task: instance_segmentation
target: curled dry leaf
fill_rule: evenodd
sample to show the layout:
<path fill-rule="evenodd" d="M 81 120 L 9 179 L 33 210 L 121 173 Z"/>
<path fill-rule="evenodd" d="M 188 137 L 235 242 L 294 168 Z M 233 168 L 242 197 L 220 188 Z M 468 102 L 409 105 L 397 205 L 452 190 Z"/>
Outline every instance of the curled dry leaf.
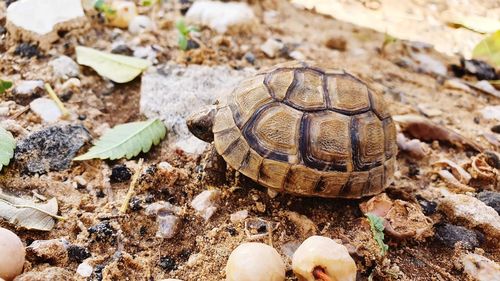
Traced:
<path fill-rule="evenodd" d="M 446 142 L 458 147 L 467 147 L 476 151 L 480 152 L 484 150 L 480 145 L 452 130 L 435 123 L 424 117 L 416 115 L 397 115 L 392 117 L 399 125 L 402 131 L 413 137 L 423 141 L 430 141 L 437 140 Z"/>
<path fill-rule="evenodd" d="M 444 170 L 440 170 L 437 172 L 439 176 L 449 184 L 447 187 L 449 187 L 460 192 L 475 192 L 475 189 L 469 186 L 462 183 L 458 180 L 455 177 L 452 173 L 447 170 L 442 169 Z"/>
<path fill-rule="evenodd" d="M 419 159 L 425 158 L 430 152 L 430 150 L 429 146 L 425 143 L 417 139 L 409 139 L 401 133 L 397 133 L 397 144 L 399 149 L 408 153 L 408 154 L 414 158 Z"/>
<path fill-rule="evenodd" d="M 1 217 L 7 220 L 11 223 L 28 229 L 33 229 L 47 231 L 51 230 L 55 224 L 54 218 L 63 219 L 63 218 L 57 215 L 58 209 L 57 199 L 53 198 L 44 203 L 36 203 L 29 200 L 7 195 L 0 190 L 0 217 Z"/>
<path fill-rule="evenodd" d="M 398 239 L 403 239 L 412 238 L 420 240 L 433 235 L 432 230 L 432 221 L 424 215 L 419 205 L 401 200 L 391 200 L 384 192 L 360 204 L 361 211 L 366 214 L 376 214 L 384 219 L 385 231 L 391 236 Z"/>
<path fill-rule="evenodd" d="M 468 184 L 471 178 L 471 175 L 461 166 L 448 159 L 441 159 L 431 164 L 433 165 L 431 166 L 443 168 L 448 168 L 456 179 L 462 183 L 464 184 Z"/>

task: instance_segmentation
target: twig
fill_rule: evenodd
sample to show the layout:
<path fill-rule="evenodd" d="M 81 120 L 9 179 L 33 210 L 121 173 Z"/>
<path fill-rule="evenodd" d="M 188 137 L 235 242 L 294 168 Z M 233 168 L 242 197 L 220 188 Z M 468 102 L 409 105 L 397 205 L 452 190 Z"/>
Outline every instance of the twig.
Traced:
<path fill-rule="evenodd" d="M 30 106 L 28 105 L 26 106 L 25 106 L 16 113 L 10 117 L 12 118 L 10 119 L 16 119 L 21 115 L 26 112 L 30 109 Z"/>
<path fill-rule="evenodd" d="M 7 204 L 16 208 L 30 208 L 36 210 L 52 217 L 62 221 L 66 220 L 67 218 L 57 215 L 51 213 L 37 207 L 28 205 L 21 205 L 13 204 L 3 199 L 0 199 L 0 202 Z"/>
<path fill-rule="evenodd" d="M 318 266 L 313 271 L 313 275 L 315 278 L 316 279 L 323 281 L 334 281 L 325 273 L 324 269 Z"/>
<path fill-rule="evenodd" d="M 69 114 L 68 110 L 66 109 L 64 105 L 54 91 L 51 86 L 47 83 L 44 84 L 45 88 L 49 95 L 54 101 L 57 105 L 61 111 L 64 117 L 68 116 Z"/>
<path fill-rule="evenodd" d="M 141 173 L 143 164 L 143 159 L 141 158 L 138 163 L 138 168 L 133 176 L 129 189 L 127 193 L 124 201 L 120 209 L 120 213 L 124 214 L 127 211 L 129 203 L 131 199 L 135 189 L 136 183 Z"/>

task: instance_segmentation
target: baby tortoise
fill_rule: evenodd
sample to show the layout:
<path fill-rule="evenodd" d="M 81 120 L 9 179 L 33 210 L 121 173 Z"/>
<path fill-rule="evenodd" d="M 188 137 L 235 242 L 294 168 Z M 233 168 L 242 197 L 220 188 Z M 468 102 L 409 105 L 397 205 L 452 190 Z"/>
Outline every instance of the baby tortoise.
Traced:
<path fill-rule="evenodd" d="M 358 198 L 379 193 L 392 182 L 397 151 L 395 125 L 386 108 L 382 95 L 369 89 L 366 84 L 354 76 L 342 70 L 322 68 L 310 62 L 287 62 L 262 71 L 240 83 L 228 98 L 227 103 L 195 114 L 187 121 L 190 131 L 199 138 L 208 142 L 214 141 L 215 149 L 231 167 L 264 186 L 279 191 L 308 196 L 347 198 Z"/>

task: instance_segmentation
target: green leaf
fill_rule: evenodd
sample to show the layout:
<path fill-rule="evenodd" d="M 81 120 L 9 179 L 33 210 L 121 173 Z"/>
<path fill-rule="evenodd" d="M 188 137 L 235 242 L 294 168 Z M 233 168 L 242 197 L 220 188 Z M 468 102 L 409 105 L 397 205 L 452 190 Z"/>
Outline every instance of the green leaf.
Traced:
<path fill-rule="evenodd" d="M 388 250 L 388 246 L 384 242 L 384 219 L 383 219 L 376 215 L 370 213 L 366 214 L 366 215 L 370 224 L 371 230 L 375 240 L 377 243 L 381 251 L 382 255 L 385 255 Z"/>
<path fill-rule="evenodd" d="M 11 87 L 12 87 L 12 82 L 8 81 L 7 81 L 0 79 L 0 94 L 5 92 L 5 91 Z"/>
<path fill-rule="evenodd" d="M 78 161 L 96 158 L 113 160 L 124 157 L 129 159 L 139 154 L 141 151 L 145 153 L 149 151 L 154 143 L 155 146 L 166 136 L 166 129 L 163 123 L 158 118 L 146 121 L 129 123 L 118 125 L 104 134 L 86 154 L 77 157 L 73 159 Z"/>
<path fill-rule="evenodd" d="M 146 6 L 151 6 L 153 1 L 151 0 L 143 0 L 141 4 L 143 6 L 148 7 Z"/>
<path fill-rule="evenodd" d="M 14 150 L 16 146 L 16 142 L 11 133 L 0 127 L 0 170 L 1 172 L 3 166 L 7 166 L 9 163 L 14 154 Z"/>
<path fill-rule="evenodd" d="M 111 16 L 116 14 L 116 11 L 112 8 L 103 0 L 97 0 L 94 4 L 94 8 L 100 12 L 101 12 L 107 15 L 105 16 Z"/>
<path fill-rule="evenodd" d="M 188 41 L 186 37 L 184 35 L 180 34 L 179 37 L 178 41 L 179 47 L 180 49 L 184 51 L 187 50 L 188 45 Z"/>
<path fill-rule="evenodd" d="M 147 60 L 121 55 L 112 54 L 81 46 L 77 46 L 76 49 L 77 62 L 82 65 L 88 66 L 94 69 L 100 75 L 118 83 L 125 83 L 131 81 L 151 65 L 151 63 Z"/>
<path fill-rule="evenodd" d="M 476 45 L 472 52 L 472 56 L 476 59 L 480 59 L 486 61 L 495 67 L 500 67 L 500 30 L 499 30 L 484 39 Z"/>
<path fill-rule="evenodd" d="M 57 199 L 53 198 L 44 203 L 36 203 L 30 200 L 8 195 L 4 193 L 0 189 L 0 217 L 1 217 L 7 220 L 11 223 L 28 229 L 33 229 L 47 231 L 51 230 L 55 224 L 54 218 L 59 219 L 65 219 L 57 215 L 58 209 Z"/>
<path fill-rule="evenodd" d="M 189 30 L 184 21 L 182 20 L 180 20 L 176 22 L 176 27 L 179 32 L 183 35 L 185 35 L 185 36 L 189 34 Z"/>

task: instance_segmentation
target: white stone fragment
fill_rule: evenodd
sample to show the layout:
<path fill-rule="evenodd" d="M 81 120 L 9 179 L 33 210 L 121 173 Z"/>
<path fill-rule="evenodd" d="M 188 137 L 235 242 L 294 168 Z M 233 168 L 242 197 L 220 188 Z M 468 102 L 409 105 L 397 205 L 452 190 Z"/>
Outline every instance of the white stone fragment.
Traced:
<path fill-rule="evenodd" d="M 238 246 L 230 255 L 226 266 L 226 281 L 281 281 L 285 280 L 285 266 L 281 257 L 277 251 L 272 247 L 262 243 L 250 242 L 252 243 L 244 243 Z"/>
<path fill-rule="evenodd" d="M 216 211 L 217 209 L 217 204 L 221 194 L 220 190 L 205 190 L 194 198 L 191 203 L 191 205 L 207 222 Z"/>
<path fill-rule="evenodd" d="M 178 215 L 182 215 L 182 208 L 173 205 L 167 202 L 162 201 L 156 202 L 148 206 L 145 211 L 147 215 L 156 215 L 158 225 L 158 229 L 156 233 L 156 237 L 167 239 L 173 238 L 177 233 L 179 229 L 181 220 Z"/>
<path fill-rule="evenodd" d="M 62 115 L 61 111 L 57 105 L 53 100 L 46 98 L 40 98 L 33 100 L 30 104 L 30 109 L 41 118 L 45 122 L 53 122 L 59 120 L 59 119 Z"/>
<path fill-rule="evenodd" d="M 470 87 L 458 79 L 448 79 L 444 82 L 444 86 L 448 88 L 453 89 L 462 90 L 466 92 L 470 92 L 471 91 Z"/>
<path fill-rule="evenodd" d="M 481 281 L 500 281 L 500 265 L 493 261 L 483 256 L 476 254 L 471 253 L 463 256 L 462 261 L 464 268 L 464 272 L 468 275 L 474 280 Z"/>
<path fill-rule="evenodd" d="M 230 215 L 230 221 L 233 223 L 238 223 L 244 221 L 248 216 L 248 210 L 240 210 Z"/>
<path fill-rule="evenodd" d="M 296 50 L 291 52 L 290 51 L 289 56 L 295 60 L 302 61 L 306 60 L 306 58 L 304 54 L 301 52 Z"/>
<path fill-rule="evenodd" d="M 355 262 L 349 254 L 346 247 L 329 238 L 321 236 L 311 236 L 303 242 L 295 252 L 292 259 L 292 268 L 294 272 L 299 278 L 300 281 L 313 281 L 318 280 L 314 277 L 313 272 L 316 267 L 321 267 L 324 271 L 325 274 L 331 278 L 331 280 L 342 281 L 352 281 L 356 280 L 356 272 L 357 270 Z"/>
<path fill-rule="evenodd" d="M 265 43 L 260 46 L 260 48 L 263 53 L 270 58 L 274 58 L 278 53 L 284 46 L 284 44 L 283 43 L 272 38 L 269 38 Z"/>
<path fill-rule="evenodd" d="M 462 194 L 455 194 L 449 193 L 440 199 L 438 207 L 448 216 L 455 219 L 468 222 L 471 228 L 478 227 L 482 228 L 494 237 L 500 237 L 500 215 L 491 207 L 474 197 Z"/>
<path fill-rule="evenodd" d="M 480 112 L 485 119 L 495 119 L 500 121 L 500 105 L 495 105 L 497 106 L 485 106 Z"/>
<path fill-rule="evenodd" d="M 16 83 L 16 87 L 14 88 L 14 92 L 15 94 L 26 95 L 32 94 L 35 90 L 44 88 L 44 82 L 41 80 L 25 80 L 18 83 Z"/>
<path fill-rule="evenodd" d="M 145 31 L 151 30 L 153 27 L 153 23 L 151 19 L 147 16 L 141 15 L 140 15 L 133 17 L 129 24 L 128 29 L 130 33 L 135 34 L 139 34 Z"/>
<path fill-rule="evenodd" d="M 70 57 L 62 55 L 55 59 L 49 62 L 49 64 L 52 68 L 53 73 L 56 77 L 64 79 L 67 79 L 71 77 L 77 77 L 80 73 L 79 65 L 72 59 Z"/>
<path fill-rule="evenodd" d="M 226 66 L 218 66 L 212 67 L 195 65 L 185 66 L 171 65 L 163 68 L 151 68 L 142 75 L 140 105 L 141 113 L 150 118 L 159 118 L 164 122 L 168 129 L 169 134 L 168 138 L 171 143 L 189 153 L 201 153 L 206 148 L 206 143 L 194 137 L 188 130 L 185 119 L 191 114 L 205 106 L 213 104 L 217 100 L 224 102 L 226 97 L 240 81 L 254 73 L 253 69 L 234 70 Z"/>
<path fill-rule="evenodd" d="M 83 263 L 79 264 L 76 271 L 77 273 L 78 274 L 83 277 L 89 277 L 91 276 L 93 271 L 93 267 L 86 262 L 81 262 Z"/>
<path fill-rule="evenodd" d="M 207 26 L 219 33 L 224 33 L 229 30 L 235 30 L 244 29 L 250 27 L 256 23 L 256 18 L 251 8 L 245 3 L 237 3 L 233 2 L 225 3 L 217 1 L 195 1 L 186 14 L 186 19 L 191 22 Z"/>
<path fill-rule="evenodd" d="M 440 75 L 442 76 L 446 76 L 447 72 L 447 68 L 446 67 L 442 62 L 426 54 L 422 53 L 412 53 L 412 58 L 417 62 L 419 66 L 422 70 L 423 71 L 427 73 Z"/>
<path fill-rule="evenodd" d="M 81 26 L 85 19 L 84 12 L 80 0 L 20 0 L 11 4 L 7 9 L 7 22 L 6 26 L 12 36 L 18 38 L 29 39 L 40 42 L 42 48 L 49 47 L 48 43 L 52 42 L 58 39 L 57 31 L 61 29 L 68 30 L 72 28 Z"/>
<path fill-rule="evenodd" d="M 500 91 L 496 90 L 487 80 L 481 80 L 476 83 L 475 86 L 492 95 L 498 97 L 500 97 Z"/>
<path fill-rule="evenodd" d="M 157 52 L 150 46 L 145 46 L 147 47 L 137 47 L 134 49 L 133 56 L 136 57 L 149 60 L 150 61 L 153 63 L 157 63 L 156 56 L 157 56 Z"/>

